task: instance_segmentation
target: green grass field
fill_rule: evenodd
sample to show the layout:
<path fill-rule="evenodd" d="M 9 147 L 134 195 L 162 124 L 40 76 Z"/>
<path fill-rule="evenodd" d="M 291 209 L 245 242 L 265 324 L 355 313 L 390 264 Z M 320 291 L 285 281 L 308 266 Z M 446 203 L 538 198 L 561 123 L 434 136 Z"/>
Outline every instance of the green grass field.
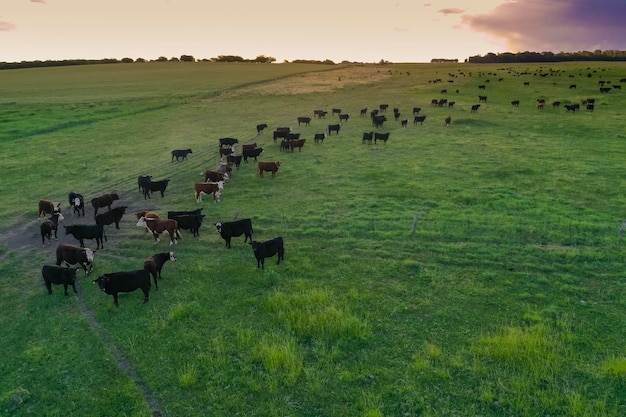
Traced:
<path fill-rule="evenodd" d="M 0 132 L 2 176 L 0 180 L 0 329 L 0 416 L 347 416 L 621 416 L 626 414 L 626 283 L 623 270 L 626 249 L 621 238 L 626 198 L 623 192 L 626 145 L 626 91 L 598 92 L 601 79 L 616 87 L 626 75 L 626 63 L 582 63 L 493 65 L 443 64 L 401 64 L 353 66 L 178 63 L 165 62 L 0 71 Z M 118 230 L 107 225 L 108 242 L 97 252 L 92 276 L 79 275 L 78 295 L 64 296 L 60 285 L 48 296 L 41 277 L 41 266 L 55 263 L 55 242 L 42 248 L 36 206 L 41 197 L 63 202 L 64 224 L 93 223 L 93 210 L 88 203 L 86 218 L 72 216 L 66 202 L 69 191 L 81 192 L 88 202 L 98 194 L 116 191 L 129 209 Z M 166 237 L 158 244 L 135 223 L 134 211 L 151 208 L 165 218 L 168 210 L 191 210 L 203 206 L 206 217 L 197 239 L 187 231 L 173 249 L 179 261 L 166 263 L 159 285 L 145 305 L 140 291 L 120 295 L 119 308 L 90 282 L 102 273 L 141 268 L 145 257 L 170 250 Z M 258 177 L 254 163 L 243 164 L 226 183 L 221 202 L 195 203 L 193 184 L 202 180 L 201 171 L 216 167 L 220 137 L 233 137 L 265 148 L 260 160 L 282 162 L 275 179 Z M 238 237 L 227 250 L 212 222 L 251 217 L 256 241 L 283 236 L 286 261 L 266 260 L 265 271 L 258 269 L 251 248 Z M 290 126 L 308 140 L 300 153 L 281 153 L 271 134 L 276 126 Z M 145 200 L 136 188 L 139 174 L 172 180 L 164 195 Z M 338 121 L 332 107 L 351 115 L 338 132 L 316 146 L 312 137 Z M 387 144 L 362 144 L 365 131 L 392 132 Z M 595 111 L 567 112 L 563 105 L 595 97 Z M 373 129 L 368 111 L 389 104 L 383 128 Z M 312 116 L 314 108 L 330 111 L 325 119 L 313 119 L 310 126 L 298 126 L 297 116 Z M 188 161 L 171 163 L 170 150 L 192 148 Z M 423 125 L 414 125 L 412 109 L 419 106 L 427 117 Z M 455 101 L 454 107 L 430 107 L 432 98 Z M 392 115 L 395 106 L 409 122 L 405 130 Z M 61 226 L 58 241 L 78 244 Z M 489 97 L 476 113 L 469 111 L 480 95 Z M 262 135 L 255 133 L 258 122 L 270 125 Z M 547 100 L 543 111 L 535 106 L 538 98 Z"/>

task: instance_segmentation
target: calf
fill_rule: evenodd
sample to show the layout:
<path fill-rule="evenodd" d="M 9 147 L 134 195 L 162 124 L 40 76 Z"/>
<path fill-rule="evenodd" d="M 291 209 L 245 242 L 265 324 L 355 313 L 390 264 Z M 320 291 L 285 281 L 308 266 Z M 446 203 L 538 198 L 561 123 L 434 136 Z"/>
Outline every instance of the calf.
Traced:
<path fill-rule="evenodd" d="M 243 155 L 237 155 L 237 156 L 230 154 L 232 155 L 227 155 L 227 162 L 235 165 L 237 170 L 240 168 L 241 160 L 242 162 Z"/>
<path fill-rule="evenodd" d="M 123 292 L 131 292 L 137 289 L 141 289 L 144 294 L 144 303 L 149 302 L 150 278 L 150 274 L 146 269 L 139 270 L 125 271 L 104 274 L 93 280 L 92 283 L 97 284 L 101 291 L 104 291 L 106 294 L 113 295 L 115 307 L 119 307 L 118 300 L 118 293 Z"/>
<path fill-rule="evenodd" d="M 170 245 L 177 244 L 177 240 L 182 238 L 181 234 L 180 234 L 177 221 L 172 219 L 163 219 L 147 218 L 141 217 L 137 223 L 137 226 L 142 227 L 146 227 L 153 235 L 156 244 L 160 242 L 160 235 L 166 231 L 170 237 Z"/>
<path fill-rule="evenodd" d="M 84 207 L 84 197 L 80 194 L 74 192 L 70 192 L 68 195 L 69 204 L 73 209 L 73 213 L 79 216 L 81 215 L 81 211 L 83 216 L 85 216 Z"/>
<path fill-rule="evenodd" d="M 97 244 L 97 249 L 103 248 L 103 240 L 107 242 L 107 237 L 102 224 L 96 224 L 94 225 L 76 225 L 64 226 L 66 235 L 70 234 L 76 238 L 80 243 L 80 247 L 84 248 L 84 239 L 95 239 Z"/>
<path fill-rule="evenodd" d="M 225 241 L 225 246 L 230 249 L 231 246 L 231 238 L 240 236 L 245 234 L 244 243 L 246 243 L 249 239 L 252 243 L 252 235 L 253 231 L 251 219 L 243 219 L 230 222 L 217 222 L 213 224 L 216 226 L 217 231 L 220 235 Z"/>
<path fill-rule="evenodd" d="M 279 161 L 275 162 L 258 162 L 258 167 L 259 177 L 263 179 L 263 172 L 271 172 L 272 174 L 272 178 L 274 178 L 276 173 L 279 169 L 280 163 Z"/>
<path fill-rule="evenodd" d="M 257 124 L 256 128 L 257 132 L 257 134 L 261 134 L 268 126 L 268 125 L 264 123 L 262 124 Z"/>
<path fill-rule="evenodd" d="M 408 124 L 408 119 L 403 119 L 401 122 L 401 126 L 402 128 L 406 128 Z"/>
<path fill-rule="evenodd" d="M 89 275 L 93 268 L 94 251 L 88 248 L 81 248 L 70 244 L 60 243 L 56 249 L 56 265 L 59 266 L 64 263 L 68 266 L 79 265 L 83 268 L 85 275 Z"/>
<path fill-rule="evenodd" d="M 171 153 L 172 157 L 171 160 L 173 163 L 175 157 L 177 161 L 178 161 L 187 159 L 187 155 L 193 152 L 192 151 L 191 149 L 182 149 L 180 150 L 173 150 Z"/>
<path fill-rule="evenodd" d="M 49 245 L 51 240 L 52 234 L 54 234 L 55 241 L 57 239 L 57 235 L 58 223 L 59 220 L 65 220 L 61 213 L 54 213 L 51 217 L 44 219 L 40 226 L 40 230 L 42 242 L 42 246 L 45 246 L 45 240 L 47 237 Z"/>
<path fill-rule="evenodd" d="M 145 187 L 146 184 L 151 181 L 152 176 L 148 175 L 149 176 L 139 176 L 138 179 L 138 186 L 139 190 L 142 194 L 146 191 L 144 191 Z"/>
<path fill-rule="evenodd" d="M 295 148 L 298 148 L 300 152 L 305 143 L 306 139 L 293 139 L 289 141 L 289 147 L 291 152 L 293 152 Z"/>
<path fill-rule="evenodd" d="M 68 297 L 68 285 L 71 285 L 75 293 L 77 293 L 75 284 L 77 268 L 69 268 L 51 265 L 44 265 L 41 270 L 44 283 L 49 295 L 52 294 L 52 284 L 63 285 L 64 289 L 64 295 Z"/>
<path fill-rule="evenodd" d="M 219 202 L 222 189 L 223 191 L 223 180 L 216 183 L 195 183 L 195 194 L 197 203 L 202 203 L 202 194 L 208 195 L 212 194 L 214 198 L 214 202 Z"/>
<path fill-rule="evenodd" d="M 326 137 L 326 133 L 315 133 L 314 136 L 314 140 L 315 144 L 322 143 L 323 143 L 323 141 Z"/>
<path fill-rule="evenodd" d="M 371 145 L 373 139 L 374 133 L 375 132 L 364 132 L 362 136 L 362 141 L 363 145 L 367 140 Z"/>
<path fill-rule="evenodd" d="M 91 200 L 94 211 L 94 219 L 97 214 L 99 208 L 107 207 L 110 211 L 112 203 L 116 200 L 119 200 L 119 195 L 116 193 L 109 193 L 107 194 L 99 195 Z"/>
<path fill-rule="evenodd" d="M 276 237 L 276 238 L 263 242 L 252 241 L 251 243 L 253 251 L 257 260 L 257 268 L 262 267 L 260 268 L 264 269 L 264 262 L 265 258 L 275 256 L 277 253 L 278 257 L 277 265 L 281 263 L 279 262 L 284 259 L 284 252 L 283 237 Z"/>
<path fill-rule="evenodd" d="M 480 105 L 481 104 L 475 104 L 471 106 L 471 112 L 475 112 L 479 109 Z"/>
<path fill-rule="evenodd" d="M 248 158 L 254 158 L 255 163 L 257 161 L 257 157 L 263 152 L 263 148 L 259 147 L 251 150 L 244 150 L 242 154 L 245 163 L 248 163 Z"/>
<path fill-rule="evenodd" d="M 61 211 L 61 202 L 54 202 L 50 200 L 40 199 L 38 205 L 38 217 L 44 216 L 44 218 L 46 214 L 53 214 Z"/>
<path fill-rule="evenodd" d="M 445 125 L 446 127 L 450 125 L 451 121 L 451 116 L 447 116 L 445 119 Z"/>
<path fill-rule="evenodd" d="M 150 180 L 145 184 L 144 189 L 144 199 L 151 198 L 151 192 L 159 191 L 163 199 L 164 193 L 170 181 L 169 179 L 162 179 L 164 180 L 154 181 Z"/>
<path fill-rule="evenodd" d="M 157 276 L 159 280 L 161 277 L 161 270 L 166 261 L 171 261 L 173 262 L 177 260 L 174 256 L 174 252 L 170 251 L 171 252 L 166 252 L 158 253 L 149 257 L 144 260 L 144 270 L 148 271 L 152 276 L 154 281 L 155 287 L 158 291 L 158 287 Z"/>
<path fill-rule="evenodd" d="M 211 170 L 205 170 L 203 173 L 205 180 L 205 182 L 209 182 L 209 181 L 213 182 L 224 181 L 229 178 L 228 173 L 215 171 Z"/>
<path fill-rule="evenodd" d="M 119 231 L 119 223 L 122 217 L 125 213 L 127 206 L 118 206 L 107 212 L 97 215 L 95 219 L 97 225 L 109 225 L 115 222 L 115 226 Z"/>
<path fill-rule="evenodd" d="M 226 174 L 230 177 L 232 177 L 232 167 L 233 163 L 231 162 L 218 162 L 216 168 L 217 172 L 221 173 Z"/>

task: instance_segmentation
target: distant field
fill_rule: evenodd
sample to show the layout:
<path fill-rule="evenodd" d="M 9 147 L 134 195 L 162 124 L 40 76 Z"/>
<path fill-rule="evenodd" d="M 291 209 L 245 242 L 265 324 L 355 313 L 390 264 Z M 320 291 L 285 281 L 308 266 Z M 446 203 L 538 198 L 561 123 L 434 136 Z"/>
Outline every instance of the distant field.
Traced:
<path fill-rule="evenodd" d="M 0 213 L 0 294 L 3 360 L 0 364 L 0 415 L 17 416 L 488 416 L 621 416 L 626 414 L 626 290 L 623 243 L 626 118 L 625 63 L 518 64 L 514 65 L 408 64 L 347 66 L 190 63 L 167 62 L 0 71 L 0 163 L 2 167 Z M 64 297 L 61 285 L 47 296 L 41 277 L 41 265 L 55 263 L 56 241 L 42 248 L 36 206 L 41 197 L 63 202 L 64 224 L 93 223 L 92 197 L 115 190 L 128 210 L 118 230 L 109 225 L 104 249 L 97 251 L 93 275 L 79 278 L 78 295 Z M 221 202 L 195 203 L 193 187 L 205 169 L 216 167 L 219 137 L 238 137 L 239 144 L 255 142 L 264 149 L 260 160 L 282 162 L 276 178 L 258 178 L 254 162 L 243 164 L 226 183 Z M 139 291 L 120 295 L 120 307 L 90 282 L 103 273 L 141 268 L 145 257 L 172 249 L 179 261 L 166 263 L 159 285 L 145 305 Z M 198 238 L 185 231 L 179 244 L 170 249 L 165 238 L 158 244 L 136 224 L 135 211 L 151 208 L 165 218 L 167 211 L 201 208 L 206 216 Z M 264 271 L 257 269 L 251 247 L 236 237 L 228 250 L 212 223 L 251 217 L 256 241 L 283 236 L 286 251 L 284 264 L 268 258 Z M 307 140 L 301 152 L 283 153 L 271 135 L 277 126 L 289 126 Z M 139 174 L 171 180 L 163 198 L 157 194 L 146 201 L 136 188 Z M 74 217 L 68 208 L 67 193 L 80 191 L 88 201 L 86 218 Z M 333 107 L 351 115 L 338 132 L 315 145 L 312 137 L 338 121 Z M 362 134 L 370 131 L 391 133 L 387 144 L 362 143 Z M 373 128 L 370 111 L 388 103 L 384 126 Z M 297 116 L 312 116 L 315 109 L 328 110 L 326 117 L 298 127 Z M 192 148 L 187 161 L 172 163 L 170 151 Z M 78 244 L 61 226 L 58 241 Z M 413 123 L 415 106 L 426 119 L 422 125 Z M 455 105 L 431 106 L 431 101 L 443 99 Z M 261 122 L 270 126 L 259 136 L 255 127 Z M 593 112 L 581 103 L 595 98 Z M 580 111 L 566 111 L 569 104 L 581 104 Z M 600 83 L 612 90 L 601 94 Z"/>

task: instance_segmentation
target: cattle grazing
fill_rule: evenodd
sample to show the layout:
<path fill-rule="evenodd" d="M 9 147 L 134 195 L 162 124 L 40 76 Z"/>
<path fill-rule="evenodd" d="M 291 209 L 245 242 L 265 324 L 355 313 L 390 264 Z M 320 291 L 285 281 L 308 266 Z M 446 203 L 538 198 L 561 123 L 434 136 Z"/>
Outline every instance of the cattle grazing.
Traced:
<path fill-rule="evenodd" d="M 552 103 L 552 107 L 554 108 L 559 107 L 561 103 L 559 102 L 561 101 L 555 101 Z"/>
<path fill-rule="evenodd" d="M 142 210 L 135 212 L 136 218 L 139 219 L 142 217 L 149 218 L 159 218 L 158 214 L 155 212 L 148 210 Z"/>
<path fill-rule="evenodd" d="M 216 167 L 217 172 L 225 174 L 227 174 L 229 178 L 232 178 L 232 167 L 233 163 L 231 162 L 218 162 L 217 166 Z"/>
<path fill-rule="evenodd" d="M 400 112 L 395 109 L 394 110 L 394 120 L 398 120 L 401 114 L 400 113 Z"/>
<path fill-rule="evenodd" d="M 600 90 L 601 93 L 606 93 L 610 92 L 611 88 L 612 87 L 601 87 Z"/>
<path fill-rule="evenodd" d="M 215 183 L 210 182 L 206 183 L 195 183 L 195 196 L 197 203 L 202 203 L 202 194 L 209 195 L 213 195 L 214 202 L 220 202 L 221 191 L 223 190 L 223 180 Z"/>
<path fill-rule="evenodd" d="M 365 116 L 367 113 L 367 108 L 364 108 L 360 109 L 360 116 Z"/>
<path fill-rule="evenodd" d="M 512 102 L 511 100 L 511 105 L 515 107 L 519 107 L 520 101 L 518 100 L 513 100 Z"/>
<path fill-rule="evenodd" d="M 322 143 L 323 143 L 323 141 L 326 137 L 326 133 L 315 133 L 314 136 L 314 140 L 315 144 Z"/>
<path fill-rule="evenodd" d="M 273 133 L 273 140 L 275 141 L 279 138 L 286 138 L 291 131 L 291 127 L 277 127 Z"/>
<path fill-rule="evenodd" d="M 144 295 L 144 303 L 149 302 L 150 278 L 150 274 L 147 270 L 143 269 L 142 270 L 120 271 L 121 272 L 107 273 L 102 275 L 92 281 L 93 284 L 98 284 L 99 289 L 109 295 L 113 295 L 115 307 L 119 307 L 118 300 L 118 293 L 123 292 L 132 292 L 137 289 L 141 289 Z"/>
<path fill-rule="evenodd" d="M 228 173 L 224 173 L 216 171 L 210 170 L 205 170 L 202 174 L 204 175 L 205 181 L 206 182 L 215 182 L 224 181 L 229 178 L 229 177 Z"/>
<path fill-rule="evenodd" d="M 328 126 L 328 134 L 330 135 L 333 131 L 337 133 L 335 134 L 338 134 L 341 127 L 341 125 L 339 124 L 331 124 L 329 125 Z"/>
<path fill-rule="evenodd" d="M 387 116 L 381 115 L 379 116 L 375 116 L 372 120 L 372 125 L 378 128 L 382 127 L 383 123 L 387 120 L 386 117 Z"/>
<path fill-rule="evenodd" d="M 342 110 L 338 108 L 334 108 L 332 109 L 332 113 L 333 115 L 337 114 L 341 114 L 342 112 Z"/>
<path fill-rule="evenodd" d="M 61 211 L 61 202 L 54 202 L 50 200 L 41 199 L 38 204 L 38 217 L 44 216 L 44 218 L 46 214 L 53 214 Z"/>
<path fill-rule="evenodd" d="M 91 240 L 95 238 L 97 245 L 97 249 L 104 248 L 103 243 L 107 238 L 103 225 L 99 224 L 95 224 L 93 225 L 74 225 L 64 226 L 66 235 L 71 235 L 79 241 L 81 248 L 84 248 L 84 240 L 87 239 Z"/>
<path fill-rule="evenodd" d="M 80 265 L 83 269 L 86 276 L 93 270 L 94 252 L 92 249 L 79 247 L 74 245 L 64 243 L 60 243 L 56 249 L 56 265 L 60 267 L 63 262 L 67 266 Z"/>
<path fill-rule="evenodd" d="M 614 86 L 613 84 L 613 89 L 620 89 L 621 91 L 621 85 L 619 85 L 615 84 Z"/>
<path fill-rule="evenodd" d="M 362 136 L 362 141 L 363 145 L 367 140 L 371 145 L 373 139 L 374 133 L 375 132 L 364 132 Z"/>
<path fill-rule="evenodd" d="M 480 105 L 481 104 L 475 104 L 471 106 L 471 112 L 475 112 L 479 109 Z"/>
<path fill-rule="evenodd" d="M 224 137 L 226 138 L 220 138 L 219 141 L 219 146 L 222 147 L 224 146 L 228 147 L 232 147 L 236 144 L 238 143 L 238 139 L 234 138 Z"/>
<path fill-rule="evenodd" d="M 139 190 L 143 195 L 144 191 L 145 185 L 151 180 L 152 176 L 148 175 L 149 176 L 139 176 L 138 179 L 138 188 Z"/>
<path fill-rule="evenodd" d="M 408 119 L 403 119 L 401 122 L 401 126 L 402 128 L 406 128 L 408 124 Z"/>
<path fill-rule="evenodd" d="M 236 169 L 239 169 L 243 156 L 241 155 L 237 155 L 237 156 L 230 154 L 232 155 L 227 155 L 227 162 L 230 163 L 234 164 L 236 167 Z"/>
<path fill-rule="evenodd" d="M 372 111 L 371 109 L 370 116 L 372 119 L 379 114 L 380 111 L 377 109 L 373 109 Z"/>
<path fill-rule="evenodd" d="M 83 216 L 85 216 L 84 207 L 84 197 L 80 194 L 73 192 L 69 192 L 68 197 L 69 203 L 73 210 L 73 213 L 79 216 L 81 215 L 81 211 Z"/>
<path fill-rule="evenodd" d="M 569 86 L 569 89 L 576 89 L 576 84 L 573 84 Z"/>
<path fill-rule="evenodd" d="M 248 158 L 254 158 L 255 163 L 257 161 L 257 157 L 263 152 L 263 148 L 259 147 L 251 150 L 244 150 L 242 155 L 245 163 L 248 163 Z"/>
<path fill-rule="evenodd" d="M 339 119 L 341 123 L 348 120 L 350 118 L 350 114 L 346 114 L 348 113 L 344 114 L 339 114 Z"/>
<path fill-rule="evenodd" d="M 374 143 L 376 144 L 379 140 L 384 142 L 386 145 L 386 143 L 389 138 L 390 132 L 383 133 L 375 132 L 374 135 Z"/>
<path fill-rule="evenodd" d="M 593 111 L 594 109 L 594 104 L 587 104 L 586 106 L 586 110 L 589 111 Z"/>
<path fill-rule="evenodd" d="M 524 82 L 523 83 L 524 86 L 529 86 L 530 84 L 530 82 L 526 82 L 528 81 Z"/>
<path fill-rule="evenodd" d="M 451 121 L 451 116 L 447 116 L 445 119 L 445 125 L 446 127 L 450 125 Z"/>
<path fill-rule="evenodd" d="M 285 151 L 285 152 L 289 151 L 290 147 L 289 142 L 291 142 L 287 139 L 283 139 L 280 144 L 280 151 Z"/>
<path fill-rule="evenodd" d="M 137 222 L 137 226 L 142 227 L 147 227 L 148 229 L 153 235 L 156 244 L 160 242 L 160 235 L 166 231 L 170 237 L 170 245 L 177 244 L 177 240 L 182 238 L 178 226 L 178 221 L 171 219 L 142 218 Z"/>
<path fill-rule="evenodd" d="M 420 116 L 415 116 L 414 119 L 414 125 L 418 123 L 421 125 L 422 125 L 426 118 L 426 116 L 424 115 Z"/>
<path fill-rule="evenodd" d="M 255 149 L 257 146 L 257 142 L 250 144 L 243 144 L 242 146 L 242 150 L 249 149 Z"/>
<path fill-rule="evenodd" d="M 326 116 L 327 112 L 328 111 L 320 110 L 314 110 L 313 112 L 316 117 L 320 118 L 324 118 Z"/>
<path fill-rule="evenodd" d="M 385 112 L 389 106 L 387 105 L 389 104 L 381 104 L 380 103 L 379 108 L 381 112 Z"/>
<path fill-rule="evenodd" d="M 306 126 L 308 126 L 310 125 L 311 117 L 306 116 L 302 116 L 297 118 L 299 127 L 303 122 Z"/>
<path fill-rule="evenodd" d="M 306 139 L 302 138 L 304 139 L 293 139 L 289 141 L 289 143 L 290 151 L 293 152 L 295 148 L 298 148 L 300 152 L 305 143 Z"/>
<path fill-rule="evenodd" d="M 544 103 L 543 102 L 539 102 L 538 104 L 537 102 L 537 107 L 539 110 L 543 110 L 544 106 Z"/>
<path fill-rule="evenodd" d="M 301 133 L 298 133 L 294 132 L 292 133 L 288 133 L 285 139 L 289 140 L 298 139 L 300 138 Z"/>
<path fill-rule="evenodd" d="M 219 150 L 220 160 L 223 156 L 227 156 L 233 154 L 234 154 L 235 150 L 234 146 L 230 147 L 220 147 Z"/>
<path fill-rule="evenodd" d="M 262 124 L 257 124 L 256 126 L 257 134 L 261 134 L 264 130 L 264 129 L 268 128 L 268 125 L 264 123 Z"/>
<path fill-rule="evenodd" d="M 421 110 L 421 108 L 419 107 L 414 107 L 413 109 L 413 113 L 414 115 L 419 114 L 419 113 Z"/>
<path fill-rule="evenodd" d="M 447 89 L 443 89 L 439 92 L 442 94 L 447 94 Z"/>
<path fill-rule="evenodd" d="M 94 209 L 94 219 L 97 214 L 99 208 L 107 207 L 110 211 L 112 203 L 116 200 L 119 200 L 119 195 L 116 193 L 109 193 L 107 194 L 99 195 L 91 200 L 92 205 Z M 145 196 L 145 190 L 144 193 Z"/>
<path fill-rule="evenodd" d="M 47 238 L 50 245 L 51 238 L 53 233 L 56 241 L 57 237 L 58 221 L 61 220 L 65 220 L 61 213 L 58 212 L 51 215 L 52 216 L 43 220 L 40 226 L 40 230 L 42 242 L 42 245 L 45 245 L 45 239 Z"/>
<path fill-rule="evenodd" d="M 205 216 L 206 215 L 201 214 L 202 208 L 191 211 L 168 211 L 168 219 L 173 219 L 177 221 L 179 229 L 190 230 L 195 238 L 196 237 L 199 236 L 199 229 Z"/>
<path fill-rule="evenodd" d="M 448 102 L 448 108 L 453 108 L 455 104 L 455 101 L 452 101 Z"/>
<path fill-rule="evenodd" d="M 193 152 L 192 151 L 192 150 L 188 148 L 188 149 L 175 150 L 171 151 L 172 158 L 171 160 L 173 163 L 175 157 L 177 161 L 178 161 L 187 159 L 187 155 Z"/>
<path fill-rule="evenodd" d="M 115 226 L 119 231 L 119 223 L 122 217 L 125 213 L 126 206 L 118 206 L 107 212 L 97 215 L 95 219 L 96 224 L 103 225 L 109 225 L 115 222 Z"/>
<path fill-rule="evenodd" d="M 247 218 L 247 219 L 236 220 L 231 222 L 223 222 L 219 221 L 213 224 L 216 226 L 216 230 L 225 241 L 225 246 L 230 249 L 231 246 L 231 238 L 240 236 L 245 234 L 244 243 L 246 243 L 249 239 L 252 243 L 252 237 L 253 231 L 251 219 Z"/>
<path fill-rule="evenodd" d="M 164 193 L 170 181 L 169 179 L 162 179 L 164 180 L 154 181 L 151 180 L 146 183 L 144 187 L 144 199 L 151 198 L 151 192 L 159 191 L 163 199 Z"/>
<path fill-rule="evenodd" d="M 439 100 L 437 99 L 432 99 L 431 102 L 431 106 L 433 107 L 437 107 L 439 104 Z"/>
<path fill-rule="evenodd" d="M 274 178 L 279 168 L 280 164 L 281 163 L 277 161 L 275 162 L 260 162 L 259 160 L 258 165 L 258 169 L 259 177 L 263 179 L 263 172 L 271 172 L 272 174 L 272 178 Z"/>
<path fill-rule="evenodd" d="M 440 99 L 438 102 L 438 107 L 444 107 L 447 103 L 448 102 L 447 99 Z"/>
<path fill-rule="evenodd" d="M 484 89 L 482 90 L 486 89 L 486 85 L 478 85 L 478 89 Z"/>
<path fill-rule="evenodd" d="M 174 256 L 174 252 L 170 251 L 171 252 L 166 252 L 158 253 L 149 257 L 145 259 L 143 264 L 144 270 L 148 271 L 152 276 L 154 281 L 155 287 L 158 291 L 158 283 L 157 278 L 161 280 L 161 272 L 164 264 L 168 261 L 176 262 L 176 258 Z"/>
<path fill-rule="evenodd" d="M 578 110 L 579 110 L 580 106 L 579 104 L 575 104 L 567 105 L 568 104 L 564 105 L 564 106 L 568 112 L 574 112 Z"/>
<path fill-rule="evenodd" d="M 77 293 L 75 284 L 76 280 L 76 268 L 69 268 L 52 265 L 44 265 L 41 271 L 45 286 L 49 295 L 52 295 L 52 284 L 63 285 L 64 289 L 64 295 L 68 297 L 68 285 L 71 285 L 75 293 Z"/>
<path fill-rule="evenodd" d="M 257 260 L 257 268 L 262 267 L 260 268 L 264 269 L 264 262 L 265 258 L 272 257 L 276 254 L 278 259 L 277 264 L 278 265 L 282 259 L 284 262 L 284 245 L 282 237 L 276 237 L 276 238 L 263 242 L 252 241 L 251 244 L 254 253 Z"/>
<path fill-rule="evenodd" d="M 487 96 L 483 96 L 479 95 L 478 98 L 479 96 L 479 102 L 486 102 L 487 100 Z"/>

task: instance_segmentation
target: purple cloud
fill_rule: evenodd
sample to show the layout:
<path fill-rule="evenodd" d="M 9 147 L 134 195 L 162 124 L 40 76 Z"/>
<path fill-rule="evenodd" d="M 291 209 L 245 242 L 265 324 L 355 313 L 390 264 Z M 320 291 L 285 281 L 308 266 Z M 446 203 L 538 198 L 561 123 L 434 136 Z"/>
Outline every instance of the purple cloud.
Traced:
<path fill-rule="evenodd" d="M 0 21 L 0 31 L 8 31 L 15 30 L 16 28 L 16 26 L 14 24 L 7 22 Z"/>
<path fill-rule="evenodd" d="M 482 32 L 498 38 L 504 39 L 511 52 L 531 51 L 536 52 L 571 52 L 596 49 L 607 50 L 613 49 L 622 50 L 626 49 L 626 26 L 622 20 L 626 13 L 626 3 L 622 0 L 597 0 L 593 2 L 586 0 L 530 0 L 518 1 L 512 0 L 498 6 L 488 13 L 480 15 L 462 15 L 463 23 L 478 32 Z"/>
<path fill-rule="evenodd" d="M 30 2 L 35 3 L 37 3 L 46 4 L 46 0 L 30 0 Z"/>
<path fill-rule="evenodd" d="M 440 13 L 446 16 L 452 14 L 460 14 L 464 13 L 464 10 L 463 9 L 455 8 L 446 8 L 438 10 L 438 13 Z"/>

